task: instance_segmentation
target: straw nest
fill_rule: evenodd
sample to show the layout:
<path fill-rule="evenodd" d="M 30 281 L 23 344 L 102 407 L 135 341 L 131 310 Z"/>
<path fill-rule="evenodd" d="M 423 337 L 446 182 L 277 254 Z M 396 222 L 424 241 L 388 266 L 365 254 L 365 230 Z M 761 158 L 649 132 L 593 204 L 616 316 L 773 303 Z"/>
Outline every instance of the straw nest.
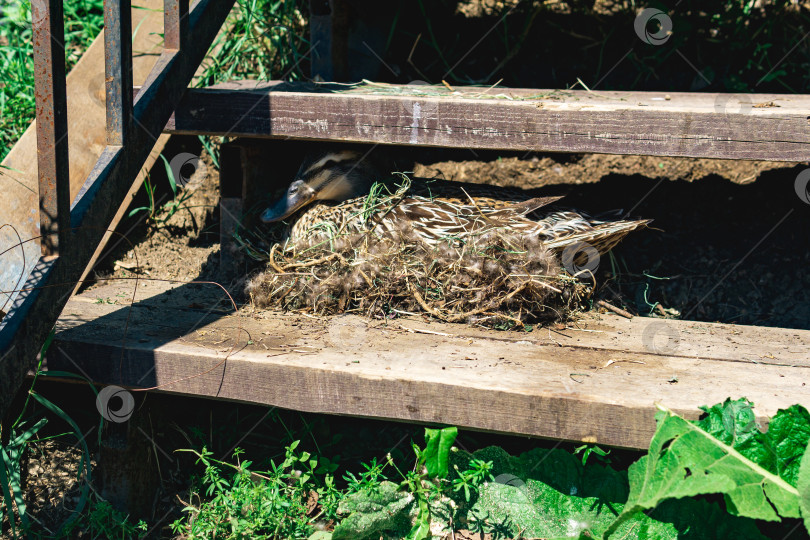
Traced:
<path fill-rule="evenodd" d="M 303 212 L 292 232 L 275 227 L 235 235 L 236 239 L 251 257 L 267 262 L 266 268 L 247 281 L 246 290 L 255 306 L 327 315 L 349 312 L 359 312 L 375 318 L 393 317 L 399 314 L 425 313 L 446 322 L 466 322 L 501 328 L 521 327 L 534 322 L 565 319 L 582 305 L 592 291 L 589 285 L 568 275 L 561 267 L 557 253 L 544 247 L 538 239 L 506 228 L 491 228 L 480 234 L 461 239 L 451 238 L 430 246 L 412 231 L 408 223 L 387 224 L 384 232 L 377 226 L 406 195 L 409 185 L 407 181 L 394 193 L 373 189 L 368 197 L 350 200 L 333 207 L 318 205 Z"/>

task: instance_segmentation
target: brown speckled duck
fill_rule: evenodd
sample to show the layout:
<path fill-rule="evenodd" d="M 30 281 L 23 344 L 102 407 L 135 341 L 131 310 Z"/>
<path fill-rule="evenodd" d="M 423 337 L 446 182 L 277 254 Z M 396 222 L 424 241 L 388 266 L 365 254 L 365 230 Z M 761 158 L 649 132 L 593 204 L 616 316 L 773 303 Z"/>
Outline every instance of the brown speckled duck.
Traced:
<path fill-rule="evenodd" d="M 289 240 L 293 242 L 323 233 L 325 228 L 335 232 L 373 232 L 379 235 L 417 237 L 427 245 L 435 246 L 445 242 L 464 242 L 472 236 L 484 235 L 495 230 L 535 237 L 547 248 L 561 253 L 566 247 L 583 243 L 603 254 L 610 250 L 630 232 L 646 225 L 650 220 L 599 220 L 574 210 L 553 210 L 533 220 L 528 215 L 562 197 L 541 197 L 522 201 L 516 192 L 487 186 L 440 181 L 419 182 L 397 192 L 398 199 L 380 212 L 369 211 L 369 193 L 376 180 L 384 176 L 378 164 L 354 150 L 315 153 L 307 157 L 284 195 L 261 213 L 261 221 L 267 223 L 280 221 L 302 211 L 290 229 Z M 343 203 L 330 207 L 322 202 Z"/>

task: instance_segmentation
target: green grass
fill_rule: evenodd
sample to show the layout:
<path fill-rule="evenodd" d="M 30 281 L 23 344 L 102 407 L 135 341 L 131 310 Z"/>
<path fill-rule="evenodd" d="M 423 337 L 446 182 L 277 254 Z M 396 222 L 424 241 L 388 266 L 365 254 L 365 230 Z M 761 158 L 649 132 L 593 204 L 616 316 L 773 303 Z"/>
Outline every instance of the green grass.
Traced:
<path fill-rule="evenodd" d="M 0 0 L 0 161 L 5 157 L 35 116 L 31 15 L 29 2 L 25 0 Z M 64 3 L 65 21 L 66 67 L 70 70 L 103 27 L 103 0 L 71 0 Z"/>
<path fill-rule="evenodd" d="M 236 10 L 225 26 L 228 30 L 219 34 L 212 47 L 217 53 L 204 60 L 205 71 L 195 82 L 195 86 L 208 86 L 222 81 L 248 79 L 268 80 L 273 79 L 297 80 L 302 78 L 308 65 L 305 60 L 309 51 L 307 13 L 304 9 L 306 2 L 293 0 L 238 0 Z"/>

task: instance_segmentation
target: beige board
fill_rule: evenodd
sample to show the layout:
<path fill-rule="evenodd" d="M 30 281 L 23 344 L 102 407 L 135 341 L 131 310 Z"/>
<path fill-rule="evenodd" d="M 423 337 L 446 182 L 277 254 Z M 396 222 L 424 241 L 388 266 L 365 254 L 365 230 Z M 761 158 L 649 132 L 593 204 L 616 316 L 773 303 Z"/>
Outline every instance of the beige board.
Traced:
<path fill-rule="evenodd" d="M 763 426 L 779 409 L 798 403 L 810 408 L 810 331 L 634 317 L 631 321 L 613 314 L 590 314 L 564 328 L 539 328 L 532 332 L 502 332 L 428 321 L 420 317 L 383 322 L 352 315 L 327 318 L 270 312 L 238 316 L 229 315 L 230 302 L 218 286 L 140 281 L 133 310 L 128 310 L 135 282 L 122 279 L 73 297 L 61 315 L 47 367 L 82 373 L 99 383 L 159 388 L 163 391 L 241 401 L 303 411 L 454 425 L 474 429 L 636 448 L 646 448 L 654 431 L 657 403 L 695 419 L 700 407 L 743 396 L 752 400 Z"/>

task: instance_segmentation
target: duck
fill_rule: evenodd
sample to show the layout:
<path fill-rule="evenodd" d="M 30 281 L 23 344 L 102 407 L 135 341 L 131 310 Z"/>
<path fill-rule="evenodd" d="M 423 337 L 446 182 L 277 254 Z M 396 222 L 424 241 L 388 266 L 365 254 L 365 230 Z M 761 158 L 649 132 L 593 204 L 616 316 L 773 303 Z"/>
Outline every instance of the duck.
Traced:
<path fill-rule="evenodd" d="M 369 208 L 369 194 L 378 181 L 388 176 L 383 161 L 359 150 L 314 151 L 306 156 L 293 180 L 281 196 L 261 212 L 260 221 L 267 224 L 288 220 L 292 222 L 287 235 L 287 244 L 294 244 L 303 240 L 317 240 L 336 233 L 372 233 L 376 236 L 416 239 L 428 246 L 435 247 L 445 243 L 462 243 L 489 235 L 505 233 L 537 239 L 547 249 L 560 254 L 573 247 L 577 252 L 590 247 L 602 256 L 612 249 L 630 232 L 645 227 L 652 220 L 600 219 L 578 210 L 548 207 L 563 198 L 558 196 L 528 198 L 517 190 L 492 186 L 423 178 L 413 182 L 406 175 L 400 175 L 406 182 L 395 191 L 387 190 L 385 209 L 378 211 Z"/>

